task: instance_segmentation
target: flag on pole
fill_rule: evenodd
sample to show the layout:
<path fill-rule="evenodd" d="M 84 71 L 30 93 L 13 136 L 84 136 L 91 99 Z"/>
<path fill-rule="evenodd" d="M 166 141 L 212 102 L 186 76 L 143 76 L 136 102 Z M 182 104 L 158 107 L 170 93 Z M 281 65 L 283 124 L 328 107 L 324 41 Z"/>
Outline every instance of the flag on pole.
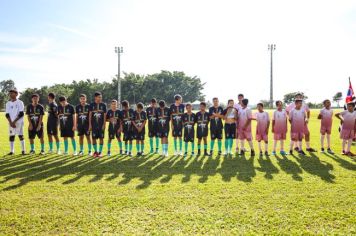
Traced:
<path fill-rule="evenodd" d="M 356 99 L 355 96 L 352 86 L 351 81 L 349 76 L 349 86 L 345 100 L 345 102 L 346 104 L 350 102 L 355 102 Z"/>

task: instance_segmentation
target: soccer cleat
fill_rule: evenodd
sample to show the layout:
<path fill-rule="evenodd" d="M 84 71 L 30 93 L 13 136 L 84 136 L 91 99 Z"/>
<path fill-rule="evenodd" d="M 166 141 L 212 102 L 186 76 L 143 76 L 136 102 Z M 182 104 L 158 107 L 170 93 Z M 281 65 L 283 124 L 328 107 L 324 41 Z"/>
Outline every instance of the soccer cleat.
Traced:
<path fill-rule="evenodd" d="M 198 149 L 197 156 L 200 156 L 201 155 L 201 151 L 199 150 Z"/>
<path fill-rule="evenodd" d="M 240 155 L 243 156 L 245 155 L 245 151 L 242 149 L 241 148 Z"/>
<path fill-rule="evenodd" d="M 276 151 L 272 151 L 272 155 L 276 156 Z"/>
<path fill-rule="evenodd" d="M 293 155 L 293 151 L 292 148 L 289 152 L 290 155 Z"/>
<path fill-rule="evenodd" d="M 35 152 L 36 151 L 32 150 L 28 153 L 32 155 L 33 154 L 35 154 Z"/>
<path fill-rule="evenodd" d="M 132 156 L 131 152 L 128 152 L 128 156 L 132 157 Z"/>
<path fill-rule="evenodd" d="M 251 157 L 255 156 L 255 152 L 252 148 L 251 153 Z"/>
<path fill-rule="evenodd" d="M 101 158 L 102 157 L 102 153 L 100 152 L 98 152 L 98 156 L 97 157 Z"/>
<path fill-rule="evenodd" d="M 204 156 L 210 156 L 208 152 L 205 150 L 204 152 Z"/>
<path fill-rule="evenodd" d="M 192 151 L 191 156 L 195 156 L 195 153 L 193 152 Z"/>
<path fill-rule="evenodd" d="M 159 149 L 157 147 L 155 153 L 158 154 L 159 153 Z"/>
<path fill-rule="evenodd" d="M 95 158 L 98 157 L 98 152 L 95 151 L 93 154 L 94 159 Z"/>
<path fill-rule="evenodd" d="M 26 155 L 26 152 L 24 151 L 21 152 L 22 155 Z"/>
<path fill-rule="evenodd" d="M 141 156 L 141 152 L 137 152 L 137 157 Z"/>
<path fill-rule="evenodd" d="M 325 149 L 323 148 L 321 148 L 321 153 L 324 153 L 325 151 Z"/>
<path fill-rule="evenodd" d="M 218 151 L 218 152 L 219 157 L 222 153 L 221 151 Z"/>
<path fill-rule="evenodd" d="M 181 151 L 179 151 L 179 156 L 182 156 L 183 154 L 183 152 Z"/>
<path fill-rule="evenodd" d="M 68 155 L 68 152 L 64 152 L 63 155 Z"/>
<path fill-rule="evenodd" d="M 143 152 L 141 152 L 141 156 L 145 156 L 145 153 Z"/>
<path fill-rule="evenodd" d="M 57 155 L 61 155 L 61 151 L 59 150 L 57 150 Z"/>
<path fill-rule="evenodd" d="M 154 152 L 154 150 L 152 149 L 150 149 L 150 154 L 153 154 Z"/>
<path fill-rule="evenodd" d="M 264 153 L 267 158 L 269 155 L 268 151 L 264 151 L 266 152 Z"/>
<path fill-rule="evenodd" d="M 128 151 L 126 149 L 124 154 L 127 155 L 128 155 Z"/>
<path fill-rule="evenodd" d="M 209 156 L 213 156 L 213 150 L 210 150 L 210 152 Z"/>
<path fill-rule="evenodd" d="M 48 152 L 48 154 L 52 154 L 53 152 L 53 150 L 51 148 Z"/>
<path fill-rule="evenodd" d="M 45 154 L 44 150 L 41 150 L 40 153 L 40 155 L 45 155 Z"/>
<path fill-rule="evenodd" d="M 74 151 L 73 156 L 78 156 L 78 154 L 79 153 L 75 152 Z"/>
<path fill-rule="evenodd" d="M 120 153 L 121 156 L 123 154 L 123 150 L 120 150 L 119 154 Z"/>
<path fill-rule="evenodd" d="M 111 156 L 111 152 L 109 150 L 107 153 L 107 156 Z"/>
<path fill-rule="evenodd" d="M 88 156 L 92 156 L 92 152 L 90 150 L 88 153 Z"/>
<path fill-rule="evenodd" d="M 306 151 L 311 152 L 316 152 L 316 150 L 312 148 L 307 148 Z"/>
<path fill-rule="evenodd" d="M 347 155 L 347 153 L 344 149 L 342 152 L 342 155 Z"/>
<path fill-rule="evenodd" d="M 80 150 L 78 154 L 79 156 L 83 156 L 84 154 L 82 150 Z"/>
<path fill-rule="evenodd" d="M 165 157 L 169 157 L 168 151 L 167 153 L 165 153 L 164 157 L 165 155 Z"/>
<path fill-rule="evenodd" d="M 332 154 L 332 155 L 335 154 L 329 147 L 327 150 L 327 153 Z"/>
<path fill-rule="evenodd" d="M 283 157 L 284 156 L 288 154 L 284 151 L 280 151 L 280 153 Z"/>
<path fill-rule="evenodd" d="M 14 152 L 10 152 L 6 155 L 14 155 Z"/>
<path fill-rule="evenodd" d="M 263 153 L 264 152 L 260 151 L 259 156 L 262 157 L 263 157 Z"/>
<path fill-rule="evenodd" d="M 187 152 L 185 152 L 184 155 L 185 158 L 187 156 Z"/>
<path fill-rule="evenodd" d="M 301 150 L 297 152 L 300 153 L 298 154 L 305 156 L 306 155 L 304 151 L 302 150 Z"/>
<path fill-rule="evenodd" d="M 298 152 L 300 150 L 298 149 L 300 148 L 296 147 L 293 149 Z"/>

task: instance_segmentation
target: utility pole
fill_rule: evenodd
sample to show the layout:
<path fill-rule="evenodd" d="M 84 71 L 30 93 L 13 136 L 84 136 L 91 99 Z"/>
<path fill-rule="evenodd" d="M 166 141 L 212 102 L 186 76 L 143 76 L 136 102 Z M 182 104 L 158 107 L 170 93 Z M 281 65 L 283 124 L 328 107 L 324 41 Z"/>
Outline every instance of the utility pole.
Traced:
<path fill-rule="evenodd" d="M 270 108 L 273 108 L 273 52 L 276 48 L 276 45 L 274 44 L 268 44 L 268 49 L 270 52 Z"/>
<path fill-rule="evenodd" d="M 118 105 L 121 109 L 121 82 L 120 71 L 121 73 L 120 66 L 120 57 L 122 52 L 123 54 L 123 47 L 115 47 L 115 53 L 119 54 L 118 55 L 118 71 L 117 78 L 118 82 L 117 80 L 118 86 Z"/>

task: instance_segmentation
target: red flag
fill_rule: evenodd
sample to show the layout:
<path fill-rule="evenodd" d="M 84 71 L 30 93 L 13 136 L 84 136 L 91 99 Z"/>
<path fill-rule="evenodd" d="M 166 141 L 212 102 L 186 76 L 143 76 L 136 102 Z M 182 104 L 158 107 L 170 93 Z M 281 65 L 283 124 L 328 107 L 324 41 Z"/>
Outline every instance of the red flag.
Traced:
<path fill-rule="evenodd" d="M 345 99 L 346 104 L 355 100 L 355 96 L 352 86 L 351 81 L 349 76 L 349 89 L 348 87 L 347 95 Z"/>

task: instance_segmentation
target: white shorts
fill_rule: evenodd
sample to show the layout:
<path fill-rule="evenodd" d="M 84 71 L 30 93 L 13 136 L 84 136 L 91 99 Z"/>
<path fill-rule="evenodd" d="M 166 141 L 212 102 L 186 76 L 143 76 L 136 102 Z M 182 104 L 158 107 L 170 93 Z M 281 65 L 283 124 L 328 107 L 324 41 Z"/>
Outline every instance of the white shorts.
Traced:
<path fill-rule="evenodd" d="M 10 126 L 9 127 L 9 136 L 13 136 L 18 135 L 16 136 L 21 135 L 23 135 L 23 129 L 24 123 L 22 122 L 18 123 L 16 123 L 16 128 L 14 128 Z"/>

